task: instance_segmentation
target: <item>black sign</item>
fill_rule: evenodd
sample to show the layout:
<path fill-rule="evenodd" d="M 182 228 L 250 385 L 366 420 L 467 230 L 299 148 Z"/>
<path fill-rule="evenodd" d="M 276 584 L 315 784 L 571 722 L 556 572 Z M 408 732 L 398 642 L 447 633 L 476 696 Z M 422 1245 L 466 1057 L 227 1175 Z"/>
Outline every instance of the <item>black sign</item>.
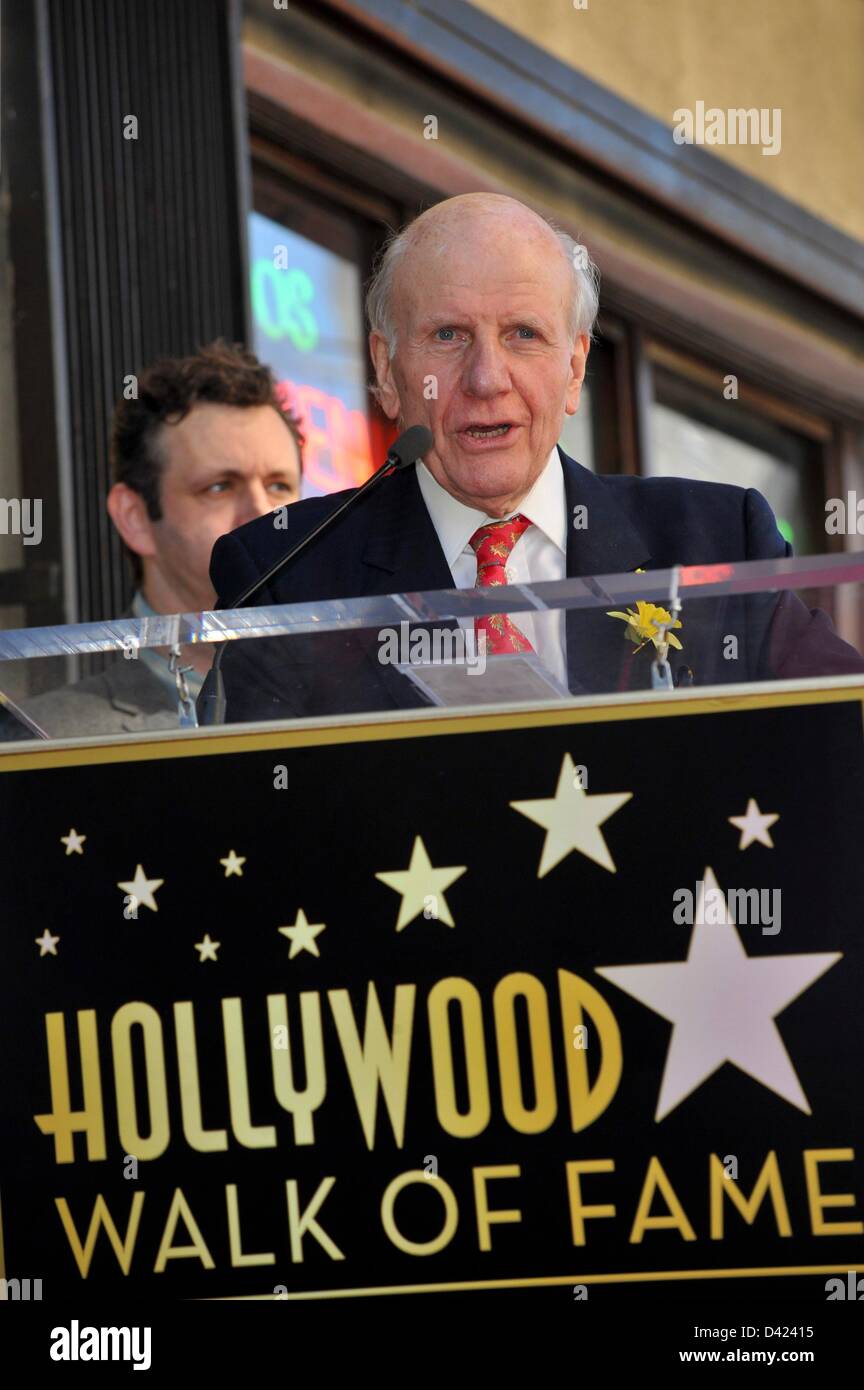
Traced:
<path fill-rule="evenodd" d="M 6 1280 L 41 1280 L 42 1299 L 85 1293 L 173 1298 L 313 1296 L 341 1291 L 556 1289 L 567 1298 L 737 1289 L 826 1300 L 826 1283 L 864 1270 L 862 1171 L 864 784 L 861 694 L 834 693 L 575 710 L 163 740 L 3 756 L 4 913 L 0 938 L 0 1199 Z"/>

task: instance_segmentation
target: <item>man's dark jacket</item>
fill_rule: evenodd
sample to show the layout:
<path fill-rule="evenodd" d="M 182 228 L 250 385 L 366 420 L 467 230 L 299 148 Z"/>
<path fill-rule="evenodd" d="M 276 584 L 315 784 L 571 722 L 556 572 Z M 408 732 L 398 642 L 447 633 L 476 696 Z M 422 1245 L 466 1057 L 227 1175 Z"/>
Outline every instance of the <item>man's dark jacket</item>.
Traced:
<path fill-rule="evenodd" d="M 756 490 L 683 479 L 592 474 L 560 450 L 569 518 L 578 505 L 587 508 L 585 529 L 568 528 L 567 576 L 586 576 L 688 565 L 780 558 L 792 554 L 765 499 Z M 412 467 L 385 480 L 253 598 L 257 606 L 451 588 L 455 585 Z M 227 698 L 227 722 L 387 710 L 424 703 L 415 686 L 391 666 L 378 662 L 378 632 L 366 631 L 232 642 L 222 659 Z M 669 652 L 674 676 L 687 666 L 698 685 L 864 671 L 864 659 L 839 638 L 825 614 L 809 610 L 792 594 L 685 601 L 678 650 Z M 272 515 L 261 517 L 221 538 L 213 549 L 210 572 L 220 607 L 226 607 L 282 554 L 340 504 L 346 492 L 306 500 L 284 509 L 278 528 Z M 621 621 L 608 617 L 604 609 L 567 611 L 568 684 L 573 694 L 649 688 L 652 647 L 635 654 Z"/>

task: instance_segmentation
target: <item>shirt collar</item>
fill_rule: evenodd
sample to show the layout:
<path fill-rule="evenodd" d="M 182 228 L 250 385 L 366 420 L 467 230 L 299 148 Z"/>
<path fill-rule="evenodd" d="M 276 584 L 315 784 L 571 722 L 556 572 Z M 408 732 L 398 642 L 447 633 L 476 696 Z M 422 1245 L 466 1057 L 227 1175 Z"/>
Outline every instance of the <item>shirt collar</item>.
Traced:
<path fill-rule="evenodd" d="M 170 669 L 168 659 L 155 649 L 141 647 L 136 658 L 142 661 L 168 692 L 177 697 L 176 680 Z M 131 611 L 134 616 L 141 619 L 160 616 L 149 604 L 141 590 L 136 590 L 131 603 Z M 186 672 L 187 687 L 194 699 L 199 694 L 204 679 L 202 675 L 193 669 Z"/>
<path fill-rule="evenodd" d="M 418 484 L 447 562 L 450 567 L 467 548 L 471 537 L 478 528 L 500 519 L 465 505 L 442 487 L 421 460 L 416 469 Z M 545 467 L 518 508 L 518 513 L 528 518 L 562 553 L 566 555 L 566 505 L 563 474 L 557 446 L 551 451 Z"/>
<path fill-rule="evenodd" d="M 142 618 L 146 618 L 158 616 L 153 608 L 149 604 L 142 591 L 139 589 L 134 592 L 131 604 L 131 610 L 135 617 Z"/>

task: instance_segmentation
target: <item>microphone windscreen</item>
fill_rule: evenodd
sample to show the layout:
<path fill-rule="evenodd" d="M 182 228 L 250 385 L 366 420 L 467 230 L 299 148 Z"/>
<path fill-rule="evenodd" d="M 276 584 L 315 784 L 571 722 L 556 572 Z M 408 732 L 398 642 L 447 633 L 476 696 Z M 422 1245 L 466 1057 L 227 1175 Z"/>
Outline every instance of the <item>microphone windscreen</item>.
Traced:
<path fill-rule="evenodd" d="M 404 468 L 422 457 L 433 445 L 433 436 L 430 430 L 424 426 L 415 425 L 404 431 L 394 443 L 388 452 L 388 462 L 394 462 L 398 468 Z"/>

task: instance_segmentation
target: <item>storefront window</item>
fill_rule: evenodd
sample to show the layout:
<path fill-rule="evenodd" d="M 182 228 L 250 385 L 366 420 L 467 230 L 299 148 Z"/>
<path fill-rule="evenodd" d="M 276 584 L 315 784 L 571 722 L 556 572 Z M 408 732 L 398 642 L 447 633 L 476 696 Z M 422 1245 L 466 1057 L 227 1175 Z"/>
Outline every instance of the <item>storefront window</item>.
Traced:
<path fill-rule="evenodd" d="M 592 403 L 590 389 L 583 384 L 578 412 L 572 416 L 565 416 L 559 440 L 561 446 L 568 455 L 583 466 L 593 471 L 595 470 L 592 427 Z"/>
<path fill-rule="evenodd" d="M 654 397 L 650 410 L 650 471 L 655 474 L 697 479 L 757 489 L 769 502 L 781 532 L 798 554 L 817 553 L 824 548 L 824 534 L 818 531 L 820 465 L 811 441 L 754 414 L 734 400 L 718 402 L 689 383 L 676 380 L 664 371 L 655 372 Z"/>

